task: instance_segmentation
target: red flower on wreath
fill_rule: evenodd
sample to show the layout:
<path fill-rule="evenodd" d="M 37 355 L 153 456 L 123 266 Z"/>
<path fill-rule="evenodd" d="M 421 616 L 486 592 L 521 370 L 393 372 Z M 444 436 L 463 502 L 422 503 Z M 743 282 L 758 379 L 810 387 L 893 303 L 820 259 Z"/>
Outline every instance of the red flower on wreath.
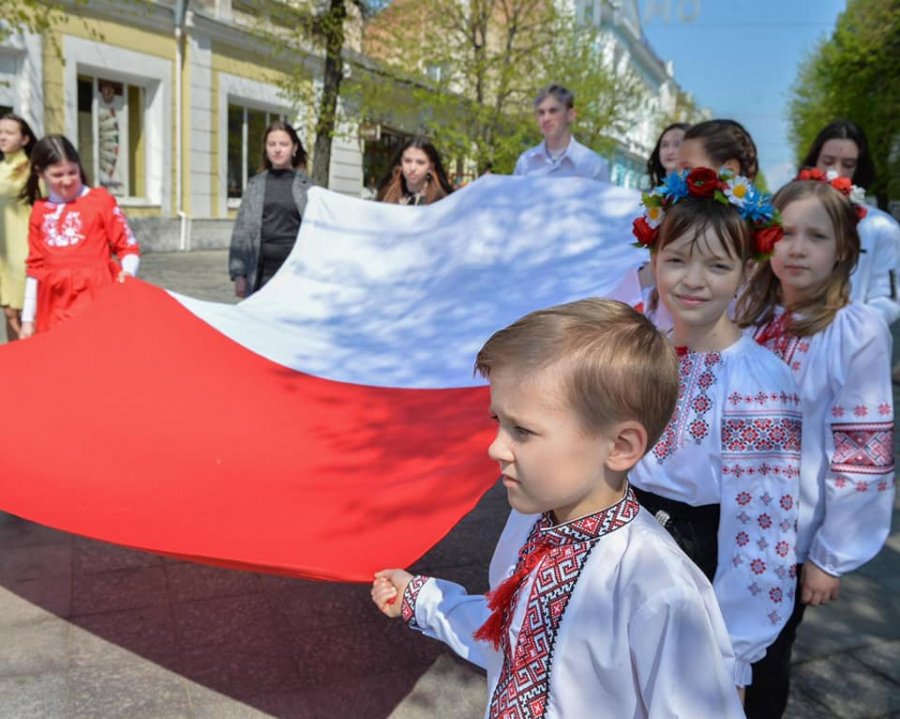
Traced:
<path fill-rule="evenodd" d="M 799 172 L 797 180 L 805 180 L 826 181 L 826 174 L 821 170 L 817 168 L 804 168 Z"/>
<path fill-rule="evenodd" d="M 775 244 L 783 238 L 783 229 L 779 226 L 772 226 L 755 231 L 753 236 L 756 252 L 757 254 L 766 256 L 772 253 Z"/>
<path fill-rule="evenodd" d="M 866 207 L 858 204 L 853 207 L 855 207 L 856 217 L 858 222 L 865 218 L 868 213 Z"/>
<path fill-rule="evenodd" d="M 719 180 L 718 175 L 714 170 L 707 168 L 696 168 L 687 175 L 686 182 L 689 194 L 694 197 L 705 198 L 712 198 L 719 187 Z"/>
<path fill-rule="evenodd" d="M 652 247 L 655 243 L 658 229 L 650 227 L 645 217 L 641 216 L 633 221 L 633 232 L 639 243 L 648 247 Z"/>
<path fill-rule="evenodd" d="M 849 196 L 852 189 L 852 183 L 850 179 L 846 177 L 838 177 L 830 181 L 831 186 L 845 195 Z"/>

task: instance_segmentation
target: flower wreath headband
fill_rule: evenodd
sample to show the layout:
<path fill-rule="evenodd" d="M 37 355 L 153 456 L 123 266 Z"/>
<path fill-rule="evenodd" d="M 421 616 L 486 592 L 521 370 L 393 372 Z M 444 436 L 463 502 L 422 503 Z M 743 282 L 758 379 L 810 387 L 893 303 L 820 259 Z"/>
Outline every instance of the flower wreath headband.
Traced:
<path fill-rule="evenodd" d="M 779 211 L 772 205 L 770 196 L 758 190 L 749 179 L 723 168 L 718 173 L 708 168 L 697 168 L 689 172 L 685 170 L 667 175 L 663 183 L 650 192 L 643 195 L 644 215 L 633 222 L 633 231 L 637 241 L 634 246 L 652 249 L 656 243 L 660 226 L 667 210 L 688 197 L 707 198 L 735 208 L 750 227 L 753 245 L 753 258 L 759 262 L 770 257 L 774 244 L 783 237 Z"/>
<path fill-rule="evenodd" d="M 865 196 L 865 189 L 853 184 L 849 178 L 840 176 L 836 171 L 830 170 L 826 173 L 817 168 L 803 168 L 794 179 L 798 181 L 819 181 L 828 183 L 836 190 L 848 198 L 855 211 L 857 225 L 867 214 L 867 209 L 864 204 Z"/>

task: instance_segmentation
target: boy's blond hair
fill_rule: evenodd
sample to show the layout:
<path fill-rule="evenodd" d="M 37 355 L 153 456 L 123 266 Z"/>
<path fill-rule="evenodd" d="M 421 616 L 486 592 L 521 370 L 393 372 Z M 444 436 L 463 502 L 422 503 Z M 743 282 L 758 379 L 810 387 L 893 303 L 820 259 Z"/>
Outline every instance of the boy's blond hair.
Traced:
<path fill-rule="evenodd" d="M 670 342 L 663 337 L 648 319 L 626 304 L 612 300 L 592 298 L 534 311 L 494 334 L 478 352 L 475 371 L 488 379 L 495 370 L 513 370 L 526 382 L 528 377 L 552 366 L 560 371 L 562 393 L 587 433 L 602 432 L 615 423 L 630 420 L 638 421 L 648 433 L 648 450 L 655 444 L 665 427 L 676 405 L 679 389 L 678 361 Z"/>

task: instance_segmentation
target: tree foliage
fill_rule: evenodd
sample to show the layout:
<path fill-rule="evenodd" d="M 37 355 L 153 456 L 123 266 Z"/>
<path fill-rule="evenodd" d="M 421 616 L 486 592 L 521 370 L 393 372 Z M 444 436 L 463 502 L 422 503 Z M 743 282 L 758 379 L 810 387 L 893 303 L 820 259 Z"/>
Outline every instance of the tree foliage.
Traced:
<path fill-rule="evenodd" d="M 367 51 L 378 59 L 392 76 L 407 79 L 406 99 L 418 109 L 420 118 L 415 129 L 431 137 L 446 154 L 474 158 L 480 170 L 491 164 L 495 170 L 509 172 L 521 151 L 539 139 L 533 116 L 533 99 L 540 88 L 552 82 L 563 84 L 575 93 L 579 139 L 601 151 L 608 148 L 608 136 L 624 129 L 622 120 L 637 109 L 643 93 L 639 80 L 627 71 L 616 72 L 604 56 L 599 30 L 576 23 L 572 15 L 558 10 L 555 4 L 540 0 L 398 0 L 388 7 L 369 30 Z M 404 111 L 396 105 L 368 102 L 364 107 L 375 120 L 389 122 Z"/>
<path fill-rule="evenodd" d="M 385 0 L 309 0 L 298 2 L 276 2 L 272 0 L 251 0 L 248 4 L 253 8 L 256 19 L 252 29 L 266 46 L 287 62 L 279 82 L 285 95 L 295 106 L 306 108 L 314 119 L 315 137 L 312 154 L 312 180 L 322 187 L 328 187 L 332 141 L 341 123 L 341 106 L 342 86 L 346 75 L 345 52 L 348 28 L 357 26 L 382 5 Z M 318 87 L 311 82 L 311 73 L 308 63 L 300 61 L 301 53 L 313 48 L 323 53 L 322 85 Z"/>
<path fill-rule="evenodd" d="M 13 0 L 0 3 L 0 43 L 16 32 L 24 30 L 36 34 L 47 32 L 64 19 L 61 3 L 36 0 Z"/>
<path fill-rule="evenodd" d="M 851 119 L 862 127 L 868 138 L 878 175 L 870 191 L 876 195 L 881 206 L 885 206 L 889 198 L 900 198 L 900 55 L 900 2 L 896 0 L 849 0 L 830 38 L 823 40 L 802 63 L 794 83 L 789 108 L 791 137 L 798 161 L 802 160 L 818 132 L 836 118 Z"/>

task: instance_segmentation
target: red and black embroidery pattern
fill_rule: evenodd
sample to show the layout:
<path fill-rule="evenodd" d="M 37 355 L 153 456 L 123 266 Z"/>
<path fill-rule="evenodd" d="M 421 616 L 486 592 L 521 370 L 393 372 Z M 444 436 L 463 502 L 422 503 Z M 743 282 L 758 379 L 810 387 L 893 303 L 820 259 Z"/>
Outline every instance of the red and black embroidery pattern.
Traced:
<path fill-rule="evenodd" d="M 867 474 L 883 475 L 894 468 L 893 445 L 893 423 L 882 422 L 880 423 L 854 424 L 832 424 L 832 428 L 835 450 L 831 465 L 832 471 L 836 473 Z"/>
<path fill-rule="evenodd" d="M 401 610 L 401 619 L 413 628 L 418 628 L 419 626 L 415 618 L 415 608 L 416 600 L 420 591 L 430 577 L 420 575 L 416 575 L 409 583 L 402 597 Z"/>
<path fill-rule="evenodd" d="M 797 354 L 805 355 L 809 350 L 810 345 L 808 339 L 795 336 L 787 332 L 790 325 L 790 313 L 785 312 L 773 318 L 766 324 L 757 328 L 754 334 L 754 338 L 757 343 L 767 348 L 778 356 L 795 372 L 801 368 L 801 357 Z"/>
<path fill-rule="evenodd" d="M 548 704 L 553 655 L 557 634 L 571 594 L 597 539 L 627 524 L 636 517 L 640 507 L 630 489 L 625 498 L 613 507 L 567 524 L 554 527 L 549 515 L 544 515 L 535 525 L 525 545 L 530 546 L 540 532 L 554 547 L 535 571 L 516 645 L 513 649 L 509 643 L 509 624 L 515 612 L 510 612 L 501 639 L 503 666 L 491 699 L 489 716 L 493 719 L 538 719 L 544 716 Z M 518 594 L 513 600 L 512 607 L 518 606 Z"/>
<path fill-rule="evenodd" d="M 678 405 L 662 436 L 653 448 L 652 453 L 660 463 L 689 440 L 698 445 L 709 434 L 710 426 L 707 415 L 713 407 L 709 391 L 716 382 L 715 368 L 721 361 L 721 356 L 718 352 L 702 353 L 687 352 L 680 359 L 680 385 Z"/>

